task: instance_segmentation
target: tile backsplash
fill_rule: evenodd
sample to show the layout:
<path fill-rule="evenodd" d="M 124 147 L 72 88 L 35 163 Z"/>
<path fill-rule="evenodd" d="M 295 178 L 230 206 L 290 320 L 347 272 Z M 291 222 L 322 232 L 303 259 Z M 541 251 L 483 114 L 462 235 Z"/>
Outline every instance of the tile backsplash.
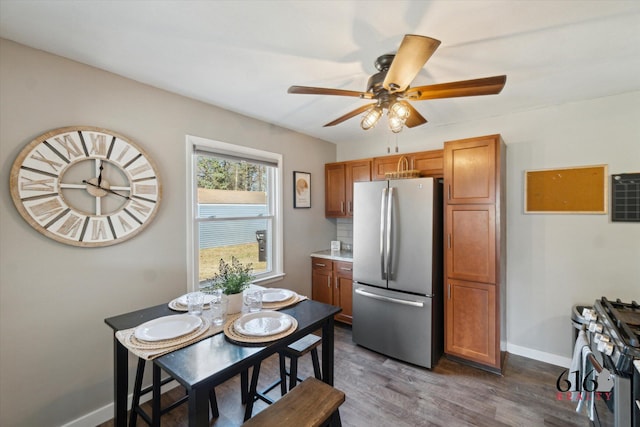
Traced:
<path fill-rule="evenodd" d="M 343 246 L 346 245 L 352 246 L 353 242 L 353 220 L 349 218 L 337 218 L 337 240 L 341 241 Z"/>

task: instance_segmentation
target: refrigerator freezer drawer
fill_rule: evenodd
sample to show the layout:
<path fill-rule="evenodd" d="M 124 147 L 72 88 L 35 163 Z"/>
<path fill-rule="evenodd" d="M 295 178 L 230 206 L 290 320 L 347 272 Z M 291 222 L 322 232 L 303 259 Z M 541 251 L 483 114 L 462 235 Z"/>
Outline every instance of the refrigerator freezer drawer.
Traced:
<path fill-rule="evenodd" d="M 362 346 L 397 359 L 428 368 L 432 368 L 432 299 L 428 297 L 411 295 L 354 283 L 353 294 L 353 324 L 352 331 L 353 341 Z"/>

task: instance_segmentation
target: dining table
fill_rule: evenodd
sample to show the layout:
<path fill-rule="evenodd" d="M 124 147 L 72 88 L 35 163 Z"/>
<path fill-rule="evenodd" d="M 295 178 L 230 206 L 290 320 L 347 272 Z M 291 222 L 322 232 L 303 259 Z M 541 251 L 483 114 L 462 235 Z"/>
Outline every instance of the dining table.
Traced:
<path fill-rule="evenodd" d="M 165 371 L 188 391 L 188 426 L 193 427 L 209 426 L 209 391 L 238 374 L 246 373 L 248 369 L 259 365 L 261 361 L 284 349 L 290 344 L 311 333 L 322 330 L 322 380 L 333 387 L 334 380 L 334 315 L 340 312 L 342 308 L 312 300 L 306 299 L 292 306 L 284 308 L 278 311 L 290 315 L 297 320 L 298 325 L 294 332 L 282 338 L 258 345 L 247 345 L 230 340 L 221 332 L 153 359 L 154 369 L 159 368 Z M 129 376 L 129 350 L 116 337 L 116 332 L 136 327 L 146 322 L 162 317 L 177 314 L 166 303 L 142 309 L 104 319 L 105 323 L 113 329 L 114 426 L 123 427 L 127 425 L 127 409 Z"/>

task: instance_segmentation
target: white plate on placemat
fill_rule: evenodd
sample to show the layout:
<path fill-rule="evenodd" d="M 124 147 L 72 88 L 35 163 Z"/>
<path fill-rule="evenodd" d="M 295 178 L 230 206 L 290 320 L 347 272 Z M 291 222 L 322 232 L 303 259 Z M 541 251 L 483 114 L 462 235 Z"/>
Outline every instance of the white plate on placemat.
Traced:
<path fill-rule="evenodd" d="M 134 332 L 135 338 L 145 341 L 157 341 L 173 339 L 187 334 L 194 331 L 202 325 L 202 319 L 197 316 L 185 314 L 174 315 L 158 318 L 145 323 L 137 327 Z"/>
<path fill-rule="evenodd" d="M 266 336 L 278 334 L 290 328 L 292 324 L 292 317 L 284 313 L 273 311 L 265 311 L 261 312 L 249 313 L 242 316 L 234 322 L 234 329 L 240 334 L 248 336 Z"/>
<path fill-rule="evenodd" d="M 177 302 L 182 305 L 187 306 L 188 304 L 187 298 L 187 294 L 185 294 L 176 299 Z M 208 294 L 204 294 L 204 304 L 206 305 L 210 303 L 215 297 L 214 295 Z"/>
<path fill-rule="evenodd" d="M 263 293 L 262 301 L 266 303 L 280 302 L 285 301 L 289 299 L 294 296 L 294 292 L 286 289 L 266 289 L 262 291 Z"/>

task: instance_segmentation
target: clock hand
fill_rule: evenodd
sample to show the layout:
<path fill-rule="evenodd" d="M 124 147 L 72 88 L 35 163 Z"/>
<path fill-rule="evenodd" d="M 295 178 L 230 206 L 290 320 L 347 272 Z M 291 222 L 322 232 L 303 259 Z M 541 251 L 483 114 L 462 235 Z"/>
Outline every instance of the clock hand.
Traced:
<path fill-rule="evenodd" d="M 100 160 L 100 166 L 99 168 L 100 172 L 98 176 L 98 178 L 97 185 L 100 186 L 101 184 L 102 178 L 103 166 L 103 162 L 104 161 Z"/>
<path fill-rule="evenodd" d="M 94 184 L 86 180 L 81 181 L 85 184 L 98 188 L 112 194 L 117 195 L 128 200 L 130 199 L 130 197 L 119 193 L 109 189 L 105 188 L 102 187 L 96 184 Z"/>

